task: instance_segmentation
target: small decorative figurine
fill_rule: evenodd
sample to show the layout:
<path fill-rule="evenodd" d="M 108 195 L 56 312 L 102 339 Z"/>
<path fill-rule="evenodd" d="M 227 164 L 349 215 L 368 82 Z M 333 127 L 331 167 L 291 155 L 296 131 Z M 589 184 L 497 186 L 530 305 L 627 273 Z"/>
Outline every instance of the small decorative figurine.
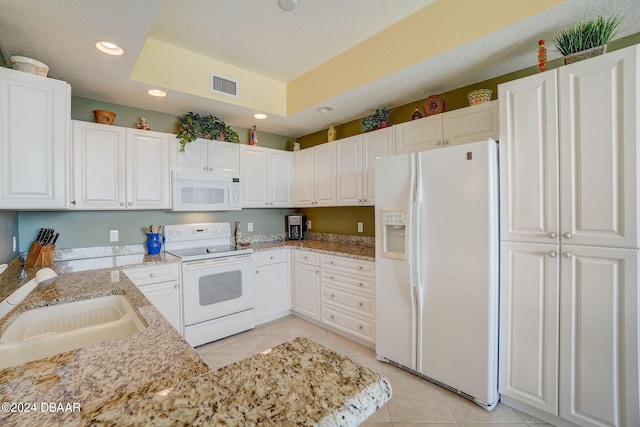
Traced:
<path fill-rule="evenodd" d="M 255 124 L 251 133 L 251 145 L 258 145 L 258 135 L 257 130 Z"/>
<path fill-rule="evenodd" d="M 422 113 L 418 110 L 420 109 L 416 107 L 411 117 L 412 121 L 413 120 L 419 119 L 423 117 Z"/>
<path fill-rule="evenodd" d="M 328 138 L 328 142 L 331 142 L 335 140 L 337 135 L 336 130 L 333 125 L 331 125 L 328 130 L 328 135 L 327 133 Z"/>
<path fill-rule="evenodd" d="M 547 52 L 545 46 L 545 40 L 539 40 L 538 45 L 539 45 L 538 52 L 538 71 L 541 72 L 547 71 Z"/>
<path fill-rule="evenodd" d="M 150 124 L 148 123 L 144 117 L 140 117 L 139 120 L 136 125 L 137 129 L 146 130 L 151 130 Z"/>

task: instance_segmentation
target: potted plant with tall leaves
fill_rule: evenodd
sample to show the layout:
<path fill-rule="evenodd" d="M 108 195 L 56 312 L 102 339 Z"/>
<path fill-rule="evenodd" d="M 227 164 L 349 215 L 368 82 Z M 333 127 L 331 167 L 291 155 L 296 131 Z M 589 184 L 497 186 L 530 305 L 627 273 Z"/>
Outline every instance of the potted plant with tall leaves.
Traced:
<path fill-rule="evenodd" d="M 178 117 L 179 127 L 177 137 L 181 145 L 180 151 L 184 151 L 186 144 L 200 138 L 227 141 L 225 142 L 239 143 L 239 136 L 234 130 L 223 121 L 214 115 L 201 115 L 197 113 L 189 112 Z"/>
<path fill-rule="evenodd" d="M 622 21 L 621 17 L 617 16 L 606 19 L 602 17 L 595 19 L 579 23 L 557 35 L 554 39 L 554 43 L 557 49 L 564 57 L 565 64 L 571 63 L 606 53 L 607 43 L 616 35 Z"/>

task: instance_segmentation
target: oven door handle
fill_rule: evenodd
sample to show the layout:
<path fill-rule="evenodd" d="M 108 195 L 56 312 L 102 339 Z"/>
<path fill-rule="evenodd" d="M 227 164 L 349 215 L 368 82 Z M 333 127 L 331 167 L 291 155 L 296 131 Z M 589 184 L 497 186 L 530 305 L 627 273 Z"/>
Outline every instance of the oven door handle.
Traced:
<path fill-rule="evenodd" d="M 183 262 L 183 270 L 196 270 L 208 268 L 216 266 L 229 265 L 244 263 L 252 260 L 252 255 L 235 255 L 237 256 L 223 257 L 197 261 L 193 261 Z"/>

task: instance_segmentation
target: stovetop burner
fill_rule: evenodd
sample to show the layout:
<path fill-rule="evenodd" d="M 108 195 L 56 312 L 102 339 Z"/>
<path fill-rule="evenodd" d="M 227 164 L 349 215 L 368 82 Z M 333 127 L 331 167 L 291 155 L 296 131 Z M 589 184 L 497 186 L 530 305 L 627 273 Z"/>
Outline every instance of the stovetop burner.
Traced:
<path fill-rule="evenodd" d="M 239 252 L 249 252 L 253 251 L 249 248 L 228 244 L 230 245 L 219 245 L 203 247 L 190 248 L 171 250 L 167 250 L 172 254 L 181 257 L 187 257 L 202 256 L 206 258 L 209 255 L 219 255 L 224 256 Z"/>
<path fill-rule="evenodd" d="M 166 238 L 165 249 L 168 253 L 172 254 L 185 260 L 196 260 L 239 255 L 253 252 L 253 249 L 232 244 L 231 233 L 231 227 L 229 223 L 200 223 L 194 224 L 167 225 L 164 228 Z"/>

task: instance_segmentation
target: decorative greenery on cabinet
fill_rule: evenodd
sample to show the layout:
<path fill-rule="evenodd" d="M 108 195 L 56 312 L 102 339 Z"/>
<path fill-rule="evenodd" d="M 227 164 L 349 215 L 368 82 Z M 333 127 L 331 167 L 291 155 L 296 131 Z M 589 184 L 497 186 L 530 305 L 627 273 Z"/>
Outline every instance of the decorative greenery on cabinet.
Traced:
<path fill-rule="evenodd" d="M 214 115 L 201 115 L 197 113 L 189 112 L 178 117 L 179 124 L 179 128 L 177 136 L 181 145 L 180 151 L 184 151 L 186 144 L 200 138 L 221 140 L 234 143 L 239 143 L 239 135 L 234 130 L 223 121 Z"/>

